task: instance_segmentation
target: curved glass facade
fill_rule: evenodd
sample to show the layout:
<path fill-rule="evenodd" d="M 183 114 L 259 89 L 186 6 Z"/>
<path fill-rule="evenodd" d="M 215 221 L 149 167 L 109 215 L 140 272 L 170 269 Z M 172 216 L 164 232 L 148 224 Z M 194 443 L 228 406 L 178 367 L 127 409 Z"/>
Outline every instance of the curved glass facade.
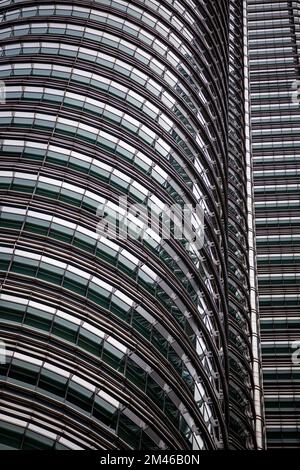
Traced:
<path fill-rule="evenodd" d="M 229 65 L 228 37 L 229 1 L 189 0 L 111 0 L 55 2 L 15 0 L 1 2 L 0 49 L 0 79 L 5 83 L 6 101 L 0 108 L 1 167 L 0 171 L 1 211 L 0 216 L 1 336 L 7 347 L 7 359 L 1 366 L 3 406 L 0 440 L 1 448 L 38 449 L 215 449 L 229 447 L 229 395 L 235 399 L 232 447 L 255 447 L 251 373 L 251 327 L 247 318 L 249 290 L 245 231 L 243 180 L 228 161 Z M 147 239 L 112 239 L 98 235 L 99 207 L 104 205 L 117 210 L 119 198 L 125 196 L 130 204 L 141 204 L 147 212 L 158 214 L 165 205 L 200 205 L 204 213 L 204 243 L 200 250 L 184 238 L 164 239 L 142 219 Z M 232 187 L 239 188 L 239 201 L 228 198 L 228 173 Z M 233 237 L 228 238 L 228 210 Z M 227 387 L 231 368 L 232 386 Z M 247 417 L 242 417 L 244 403 Z"/>

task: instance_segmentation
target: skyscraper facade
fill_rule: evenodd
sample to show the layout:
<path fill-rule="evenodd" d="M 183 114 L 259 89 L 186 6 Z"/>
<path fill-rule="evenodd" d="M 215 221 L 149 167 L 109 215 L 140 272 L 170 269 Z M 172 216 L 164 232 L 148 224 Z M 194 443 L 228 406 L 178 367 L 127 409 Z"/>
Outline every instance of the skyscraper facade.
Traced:
<path fill-rule="evenodd" d="M 0 2 L 0 75 L 6 95 L 0 109 L 1 166 L 0 171 L 1 210 L 0 217 L 0 338 L 5 343 L 6 357 L 1 366 L 1 411 L 0 442 L 1 448 L 28 449 L 176 449 L 263 448 L 263 437 L 253 215 L 246 2 L 239 0 L 178 0 L 14 1 Z M 184 237 L 161 237 L 160 214 L 172 205 L 199 207 L 204 215 L 204 226 L 197 213 L 190 218 L 190 229 L 197 232 L 202 224 L 204 234 L 202 247 Z M 131 231 L 147 234 L 143 237 L 113 237 L 111 231 L 99 234 L 99 214 L 105 206 L 115 213 L 124 213 L 120 198 L 130 205 L 138 205 L 140 213 L 130 212 Z"/>
<path fill-rule="evenodd" d="M 228 212 L 227 217 L 228 247 L 228 319 L 229 383 L 229 405 L 230 449 L 263 447 L 262 400 L 260 366 L 260 356 L 258 346 L 258 321 L 256 271 L 253 224 L 252 168 L 249 136 L 249 87 L 247 25 L 247 14 L 246 3 L 240 0 L 230 0 L 229 5 L 229 48 L 228 127 Z"/>
<path fill-rule="evenodd" d="M 300 6 L 298 1 L 256 1 L 248 0 L 252 130 L 255 195 L 259 300 L 264 381 L 265 410 L 268 448 L 289 447 L 300 447 L 300 398 L 299 379 L 300 375 L 299 357 L 300 321 L 299 317 L 300 305 L 300 259 L 299 242 L 300 230 L 299 205 L 300 105 Z"/>

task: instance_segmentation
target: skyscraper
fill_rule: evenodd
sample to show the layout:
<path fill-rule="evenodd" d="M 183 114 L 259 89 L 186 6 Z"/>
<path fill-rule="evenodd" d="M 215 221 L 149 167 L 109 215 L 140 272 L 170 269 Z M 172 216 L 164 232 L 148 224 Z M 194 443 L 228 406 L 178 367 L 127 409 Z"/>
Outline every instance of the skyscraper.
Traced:
<path fill-rule="evenodd" d="M 230 448 L 264 448 L 264 434 L 261 380 L 261 364 L 260 357 L 256 273 L 254 218 L 251 151 L 250 144 L 248 33 L 247 24 L 247 5 L 245 1 L 231 0 L 229 4 L 229 77 L 228 100 L 229 107 L 228 136 L 228 213 L 227 217 L 228 243 L 228 318 L 229 382 L 229 393 L 230 414 L 229 418 L 230 440 Z"/>
<path fill-rule="evenodd" d="M 0 243 L 1 260 L 0 333 L 7 354 L 1 366 L 1 408 L 0 444 L 3 448 L 74 449 L 263 449 L 264 443 L 257 295 L 250 124 L 247 4 L 241 0 L 158 0 L 34 1 L 4 1 L 0 2 L 1 30 L 0 76 L 7 96 L 0 109 L 1 166 L 0 173 L 1 208 Z M 159 230 L 160 214 L 173 205 L 199 207 L 204 215 L 204 241 L 200 248 L 185 236 L 164 238 Z M 105 207 L 122 215 L 125 208 L 118 203 L 126 197 L 128 205 L 139 205 L 140 214 L 130 212 L 131 231 L 147 233 L 145 237 L 111 237 L 111 232 L 99 235 L 99 215 Z M 197 214 L 190 217 L 190 228 L 196 232 L 203 225 Z M 154 225 L 148 226 L 147 214 L 153 215 Z"/>
<path fill-rule="evenodd" d="M 265 410 L 268 448 L 289 447 L 300 447 L 299 412 L 300 401 L 299 382 L 299 357 L 300 321 L 299 317 L 300 303 L 300 273 L 299 230 L 300 224 L 299 213 L 299 162 L 300 142 L 299 138 L 300 102 L 299 90 L 300 84 L 299 52 L 300 42 L 300 4 L 295 1 L 277 1 L 269 2 L 248 0 L 252 130 L 257 237 L 259 300 L 264 381 Z"/>

